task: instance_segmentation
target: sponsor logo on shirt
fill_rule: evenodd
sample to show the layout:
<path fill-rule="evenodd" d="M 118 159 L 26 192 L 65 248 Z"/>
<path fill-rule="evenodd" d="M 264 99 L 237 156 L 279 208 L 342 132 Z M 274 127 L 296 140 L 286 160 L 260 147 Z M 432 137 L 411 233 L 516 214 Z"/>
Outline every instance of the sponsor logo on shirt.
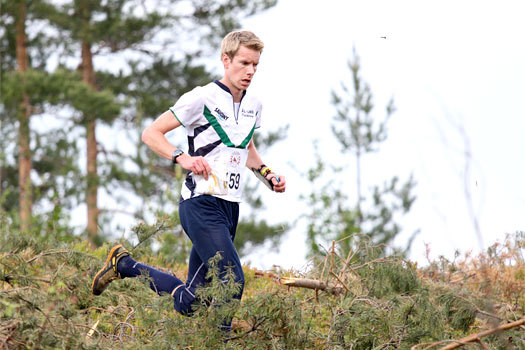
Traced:
<path fill-rule="evenodd" d="M 214 110 L 218 115 L 220 120 L 227 120 L 229 117 L 223 112 L 218 108 L 214 108 L 216 109 Z"/>
<path fill-rule="evenodd" d="M 240 165 L 241 160 L 241 156 L 239 152 L 237 151 L 233 151 L 230 157 L 230 165 L 235 168 Z"/>
<path fill-rule="evenodd" d="M 241 112 L 242 116 L 245 117 L 249 118 L 253 118 L 257 115 L 257 111 L 253 110 L 254 109 L 247 110 L 243 108 L 242 107 Z"/>

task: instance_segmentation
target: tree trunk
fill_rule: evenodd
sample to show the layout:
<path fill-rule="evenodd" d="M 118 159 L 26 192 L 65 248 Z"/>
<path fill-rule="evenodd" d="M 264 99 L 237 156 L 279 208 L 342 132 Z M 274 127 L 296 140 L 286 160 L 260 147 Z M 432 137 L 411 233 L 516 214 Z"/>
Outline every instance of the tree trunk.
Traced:
<path fill-rule="evenodd" d="M 98 207 L 97 203 L 98 191 L 97 154 L 96 125 L 94 116 L 86 116 L 88 121 L 86 123 L 87 168 L 87 188 L 86 193 L 87 215 L 87 229 L 88 239 L 91 245 L 95 246 L 98 227 Z M 82 65 L 83 81 L 94 89 L 96 88 L 92 54 L 90 43 L 83 41 L 82 46 Z"/>
<path fill-rule="evenodd" d="M 19 182 L 20 196 L 19 200 L 20 228 L 21 231 L 26 231 L 30 229 L 32 205 L 32 185 L 30 175 L 32 165 L 31 160 L 29 123 L 30 119 L 30 103 L 28 94 L 24 93 L 22 101 L 20 105 L 18 114 L 19 124 Z M 23 74 L 28 69 L 27 40 L 25 31 L 26 11 L 26 2 L 20 1 L 19 13 L 16 19 L 16 51 L 18 71 Z"/>
<path fill-rule="evenodd" d="M 359 94 L 358 88 L 356 88 L 356 99 L 355 103 L 357 107 L 356 114 L 356 122 L 357 128 L 354 141 L 356 146 L 356 165 L 357 199 L 356 203 L 357 215 L 355 225 L 359 230 L 362 230 L 361 223 L 362 225 L 362 216 L 361 205 L 362 201 L 361 184 L 361 151 L 362 147 L 361 134 L 361 123 L 360 118 L 361 98 Z"/>
<path fill-rule="evenodd" d="M 357 190 L 357 216 L 356 225 L 361 231 L 362 217 L 361 204 L 362 200 L 361 189 L 361 164 L 360 160 L 361 160 L 360 146 L 357 147 L 356 158 L 356 168 Z"/>

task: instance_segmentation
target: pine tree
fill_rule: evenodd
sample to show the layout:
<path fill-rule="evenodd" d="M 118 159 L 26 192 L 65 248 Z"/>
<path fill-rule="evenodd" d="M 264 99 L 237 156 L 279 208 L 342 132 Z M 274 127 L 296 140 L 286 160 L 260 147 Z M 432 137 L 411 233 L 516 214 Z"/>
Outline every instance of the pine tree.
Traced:
<path fill-rule="evenodd" d="M 1 203 L 3 208 L 13 214 L 13 219 L 19 223 L 22 231 L 37 231 L 33 209 L 46 191 L 46 184 L 43 184 L 40 170 L 47 172 L 46 168 L 38 169 L 41 163 L 37 153 L 41 145 L 35 135 L 39 134 L 30 129 L 32 115 L 45 113 L 49 106 L 57 103 L 57 99 L 51 95 L 59 95 L 56 88 L 48 89 L 46 85 L 54 80 L 44 70 L 45 62 L 51 51 L 47 46 L 50 38 L 44 33 L 30 32 L 33 25 L 42 17 L 40 1 L 18 1 L 2 2 L 1 22 L 6 24 L 2 31 L 1 49 L 2 53 L 1 73 L 2 77 L 1 92 L 2 140 L 3 144 L 0 170 L 2 181 L 1 187 L 4 195 Z M 35 179 L 30 178 L 32 170 L 36 170 Z M 16 163 L 17 174 L 11 170 Z M 14 149 L 11 142 L 16 142 L 18 146 Z M 58 145 L 56 134 L 53 142 Z M 18 129 L 16 140 L 13 133 Z M 14 215 L 15 209 L 19 214 Z"/>
<path fill-rule="evenodd" d="M 23 229 L 32 221 L 31 232 L 38 236 L 59 212 L 60 218 L 65 220 L 67 215 L 62 212 L 67 206 L 71 207 L 77 194 L 72 180 L 78 177 L 78 170 L 75 164 L 78 154 L 74 144 L 68 141 L 67 127 L 44 131 L 37 128 L 29 131 L 29 116 L 38 114 L 43 121 L 45 116 L 52 117 L 61 106 L 69 106 L 76 109 L 97 108 L 106 101 L 107 92 L 95 92 L 91 94 L 81 85 L 76 82 L 79 76 L 76 72 L 61 68 L 52 72 L 46 71 L 46 65 L 57 46 L 57 40 L 48 34 L 48 30 L 36 31 L 34 27 L 49 29 L 47 18 L 55 12 L 53 6 L 40 0 L 30 2 L 13 2 L 1 5 L 7 10 L 2 13 L 2 21 L 7 24 L 3 31 L 2 42 L 2 77 L 1 112 L 3 121 L 7 124 L 17 121 L 19 126 L 19 140 L 25 150 L 17 152 L 8 144 L 2 151 L 8 150 L 10 154 L 2 153 L 2 191 L 6 196 L 1 203 L 4 210 L 11 212 L 18 206 L 20 214 L 11 218 L 15 221 L 19 221 Z M 3 141 L 12 140 L 10 127 L 2 128 Z M 19 167 L 24 170 L 15 175 L 10 170 L 13 158 Z M 33 171 L 35 183 L 30 184 L 25 176 L 28 171 Z M 23 26 L 18 20 L 21 10 L 27 19 Z M 31 207 L 38 207 L 38 211 L 32 215 L 27 210 Z M 15 205 L 11 199 L 15 197 L 19 197 L 19 204 Z M 25 114 L 20 112 L 26 104 Z M 25 66 L 24 71 L 20 73 L 20 67 Z"/>
<path fill-rule="evenodd" d="M 26 231 L 30 228 L 30 224 L 32 207 L 32 197 L 31 199 L 32 185 L 30 176 L 31 166 L 31 154 L 29 144 L 30 140 L 29 133 L 29 124 L 31 112 L 29 95 L 24 93 L 20 102 L 17 113 L 17 118 L 19 125 L 18 131 L 19 159 L 18 173 L 20 196 L 19 198 L 20 202 L 20 225 L 21 231 Z M 16 52 L 17 70 L 20 75 L 20 79 L 25 80 L 26 78 L 25 74 L 29 67 L 29 62 L 27 50 L 26 19 L 27 6 L 25 1 L 17 1 L 13 6 L 15 22 L 16 40 Z"/>
<path fill-rule="evenodd" d="M 152 9 L 165 9 L 161 12 L 140 12 L 132 1 L 98 2 L 68 2 L 60 4 L 40 1 L 31 3 L 30 14 L 33 22 L 38 19 L 42 33 L 57 33 L 39 40 L 30 40 L 31 52 L 39 57 L 33 61 L 38 65 L 29 75 L 32 81 L 27 83 L 34 111 L 59 116 L 63 127 L 44 133 L 37 128 L 31 133 L 33 169 L 38 175 L 32 196 L 39 209 L 36 215 L 59 213 L 66 216 L 69 210 L 82 202 L 88 203 L 90 239 L 96 244 L 103 240 L 114 224 L 114 212 L 124 212 L 120 207 L 112 208 L 106 204 L 100 206 L 96 197 L 101 189 L 125 205 L 127 200 L 136 197 L 141 205 L 129 213 L 137 220 L 150 220 L 155 216 L 169 215 L 176 217 L 178 193 L 182 179 L 181 171 L 154 154 L 140 141 L 140 135 L 145 126 L 169 107 L 184 93 L 217 77 L 207 71 L 201 57 L 215 54 L 222 35 L 239 26 L 239 19 L 274 5 L 276 1 L 259 1 L 247 3 L 232 1 L 217 3 L 193 1 L 191 15 L 178 15 L 179 7 L 159 1 Z M 258 219 L 257 211 L 263 207 L 261 200 L 248 189 L 246 196 L 253 208 L 249 217 L 243 219 L 239 226 L 238 247 L 255 246 L 270 238 L 274 240 L 283 233 L 283 225 L 269 225 Z M 2 66 L 3 81 L 2 90 L 3 116 L 13 116 L 9 106 L 20 97 L 15 91 L 22 91 L 20 82 L 11 73 L 16 60 L 5 54 Z M 4 209 L 19 207 L 7 204 L 19 196 L 14 184 L 18 177 L 11 171 L 14 164 L 6 154 L 2 158 L 0 176 L 5 179 L 1 187 L 3 195 L 2 205 Z M 135 147 L 125 149 L 113 148 L 106 142 L 93 139 L 101 125 L 127 131 L 126 137 Z M 261 152 L 286 134 L 283 129 L 263 135 L 255 135 Z M 114 57 L 121 67 L 116 69 L 99 65 L 98 57 Z M 3 37 L 2 50 L 15 52 L 14 40 Z M 46 71 L 46 63 L 52 54 L 59 66 L 53 71 Z M 2 128 L 4 142 L 11 138 L 10 128 Z M 80 174 L 79 161 L 85 162 L 86 175 Z M 43 36 L 30 28 L 30 35 L 34 38 Z M 190 37 L 201 45 L 191 45 L 187 42 Z M 43 223 L 49 221 L 42 217 L 37 221 Z M 107 234 L 94 237 L 93 232 Z M 166 37 L 169 30 L 175 33 Z M 79 146 L 87 148 L 83 153 Z"/>
<path fill-rule="evenodd" d="M 88 156 L 86 201 L 88 205 L 88 236 L 93 237 L 95 229 L 103 224 L 98 217 L 100 209 L 95 200 L 98 187 L 106 187 L 108 192 L 115 192 L 115 186 L 139 198 L 148 198 L 149 210 L 142 208 L 131 214 L 144 220 L 144 212 L 168 209 L 169 214 L 174 215 L 175 207 L 162 208 L 154 203 L 166 203 L 166 188 L 176 188 L 165 183 L 176 181 L 173 170 L 167 162 L 152 155 L 140 141 L 140 133 L 144 127 L 174 103 L 179 96 L 196 86 L 205 84 L 214 78 L 197 58 L 209 54 L 218 47 L 223 35 L 239 25 L 238 19 L 274 5 L 274 1 L 258 1 L 249 3 L 230 1 L 220 3 L 192 1 L 192 14 L 185 16 L 178 15 L 179 7 L 159 1 L 149 12 L 137 11 L 134 2 L 122 0 L 106 4 L 96 1 L 68 4 L 59 9 L 51 18 L 53 23 L 63 30 L 69 41 L 64 40 L 69 48 L 81 47 L 83 80 L 93 87 L 93 80 L 98 89 L 106 88 L 112 90 L 117 100 L 126 102 L 121 114 L 102 118 L 98 112 L 96 117 L 84 117 L 82 121 L 89 132 L 98 121 L 110 125 L 119 123 L 129 130 L 129 137 L 136 146 L 138 152 L 128 152 L 107 148 L 103 143 L 87 141 Z M 90 63 L 99 55 L 122 57 L 123 52 L 134 52 L 134 58 L 124 62 L 124 68 L 117 72 L 104 67 L 95 67 Z M 132 171 L 122 165 L 130 162 L 138 166 Z M 187 44 L 189 37 L 202 44 L 197 46 Z M 93 150 L 104 151 L 103 156 L 94 157 Z M 163 50 L 159 50 L 158 43 L 161 39 Z M 173 31 L 166 40 L 166 31 Z M 176 198 L 178 189 L 170 194 Z M 77 14 L 72 20 L 70 13 Z M 87 136 L 94 134 L 86 131 Z M 88 118 L 95 118 L 95 123 Z"/>
<path fill-rule="evenodd" d="M 57 7 L 51 17 L 52 23 L 66 33 L 70 41 L 66 43 L 66 49 L 75 48 L 80 49 L 80 60 L 79 69 L 82 73 L 82 82 L 89 87 L 89 94 L 103 88 L 97 85 L 94 64 L 94 46 L 98 51 L 109 47 L 109 52 L 116 52 L 132 46 L 145 40 L 148 34 L 163 23 L 155 11 L 138 16 L 133 13 L 135 9 L 130 1 L 118 1 L 106 2 L 94 0 L 92 1 L 76 1 Z M 97 243 L 99 209 L 98 204 L 99 177 L 97 156 L 99 152 L 99 147 L 96 134 L 96 124 L 102 122 L 111 124 L 119 115 L 118 102 L 114 100 L 105 105 L 95 109 L 90 106 L 82 111 L 82 117 L 77 124 L 85 130 L 86 144 L 86 186 L 85 199 L 87 207 L 87 236 L 92 245 Z"/>
<path fill-rule="evenodd" d="M 354 205 L 348 205 L 347 191 L 340 190 L 333 180 L 324 186 L 317 184 L 326 170 L 326 165 L 319 156 L 316 167 L 310 169 L 308 178 L 314 188 L 310 196 L 305 198 L 312 209 L 308 226 L 310 247 L 312 252 L 318 252 L 320 243 L 340 239 L 352 235 L 353 239 L 342 240 L 344 250 L 348 251 L 364 237 L 378 244 L 390 244 L 401 231 L 400 225 L 396 222 L 398 214 L 406 214 L 410 209 L 415 199 L 412 193 L 415 183 L 412 177 L 402 184 L 397 175 L 384 183 L 383 187 L 374 185 L 370 196 L 364 196 L 361 181 L 361 172 L 363 157 L 372 152 L 378 151 L 380 143 L 387 139 L 387 123 L 395 110 L 393 99 L 386 105 L 386 116 L 380 121 L 372 113 L 374 108 L 372 92 L 368 84 L 364 82 L 360 74 L 360 60 L 354 48 L 352 59 L 347 63 L 351 73 L 351 85 L 342 84 L 342 93 L 332 92 L 333 103 L 336 109 L 332 131 L 339 143 L 343 154 L 350 153 L 355 157 L 356 181 L 355 193 L 357 198 Z M 332 173 L 342 173 L 342 168 L 332 168 Z M 365 205 L 366 198 L 371 202 Z M 411 245 L 409 241 L 405 250 Z M 321 186 L 321 191 L 315 190 Z M 412 235 L 412 239 L 417 232 Z"/>

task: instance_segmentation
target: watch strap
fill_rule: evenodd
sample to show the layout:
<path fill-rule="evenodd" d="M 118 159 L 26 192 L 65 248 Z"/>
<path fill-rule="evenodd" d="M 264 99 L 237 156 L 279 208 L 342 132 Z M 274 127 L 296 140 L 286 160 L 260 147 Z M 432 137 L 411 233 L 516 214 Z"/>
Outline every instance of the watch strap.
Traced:
<path fill-rule="evenodd" d="M 184 153 L 182 150 L 178 149 L 177 149 L 173 152 L 172 157 L 172 163 L 174 164 L 178 163 L 176 161 L 178 157 Z"/>

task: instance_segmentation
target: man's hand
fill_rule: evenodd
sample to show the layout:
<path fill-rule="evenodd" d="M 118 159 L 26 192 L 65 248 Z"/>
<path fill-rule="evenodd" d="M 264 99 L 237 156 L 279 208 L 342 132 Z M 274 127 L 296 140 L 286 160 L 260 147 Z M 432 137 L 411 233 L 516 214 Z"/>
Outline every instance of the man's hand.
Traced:
<path fill-rule="evenodd" d="M 201 156 L 193 157 L 186 154 L 181 154 L 177 159 L 177 163 L 183 168 L 192 172 L 197 175 L 202 175 L 207 181 L 209 176 L 211 173 L 211 168 L 205 158 Z"/>
<path fill-rule="evenodd" d="M 273 184 L 273 190 L 276 192 L 285 192 L 286 186 L 286 181 L 284 176 L 282 175 L 278 175 L 273 173 L 269 173 L 265 178 Z"/>

